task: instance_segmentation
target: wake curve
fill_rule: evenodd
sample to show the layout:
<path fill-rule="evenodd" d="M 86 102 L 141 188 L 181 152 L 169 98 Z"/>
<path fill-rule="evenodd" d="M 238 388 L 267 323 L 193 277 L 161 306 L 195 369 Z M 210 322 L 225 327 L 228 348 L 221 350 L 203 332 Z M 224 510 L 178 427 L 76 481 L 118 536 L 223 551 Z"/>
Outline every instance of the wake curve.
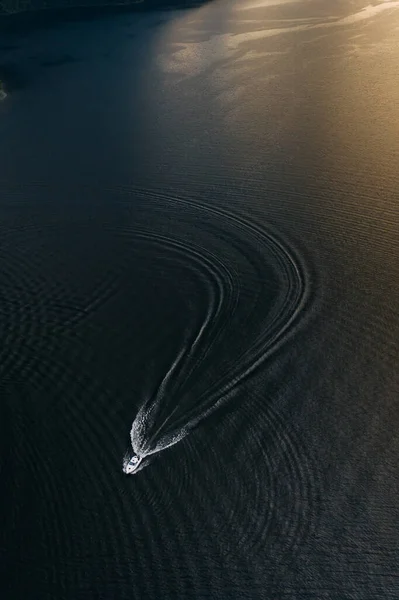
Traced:
<path fill-rule="evenodd" d="M 238 214 L 189 200 L 146 191 L 146 199 L 150 198 L 154 201 L 146 206 L 146 212 L 150 210 L 152 218 L 163 209 L 171 213 L 178 212 L 180 224 L 198 223 L 198 217 L 205 219 L 204 233 L 211 228 L 250 263 L 253 254 L 260 254 L 265 265 L 271 264 L 279 280 L 278 299 L 266 320 L 236 359 L 212 385 L 198 396 L 194 405 L 181 412 L 181 397 L 183 388 L 219 341 L 223 340 L 223 334 L 239 308 L 242 284 L 240 280 L 246 277 L 246 273 L 238 273 L 236 264 L 228 264 L 228 254 L 219 255 L 195 240 L 181 240 L 137 226 L 128 232 L 143 243 L 157 245 L 163 253 L 169 253 L 173 260 L 183 261 L 193 269 L 207 290 L 208 306 L 207 312 L 196 331 L 192 331 L 188 328 L 176 357 L 160 381 L 155 392 L 143 401 L 133 421 L 130 434 L 133 453 L 143 458 L 152 456 L 181 441 L 197 426 L 219 408 L 231 400 L 243 384 L 289 337 L 307 301 L 309 290 L 305 269 L 292 249 L 273 234 Z M 263 277 L 261 270 L 257 266 L 256 281 Z M 124 470 L 129 456 L 128 452 L 124 459 Z M 266 283 L 255 281 L 262 289 Z M 173 407 L 169 406 L 171 397 L 174 403 Z M 139 467 L 145 466 L 145 460 Z"/>

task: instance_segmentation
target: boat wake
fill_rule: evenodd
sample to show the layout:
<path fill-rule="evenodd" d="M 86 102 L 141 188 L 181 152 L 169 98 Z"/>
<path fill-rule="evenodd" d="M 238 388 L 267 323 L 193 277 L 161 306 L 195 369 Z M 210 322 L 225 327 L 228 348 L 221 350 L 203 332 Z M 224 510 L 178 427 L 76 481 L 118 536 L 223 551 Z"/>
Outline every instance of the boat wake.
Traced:
<path fill-rule="evenodd" d="M 146 191 L 147 199 L 152 196 L 155 203 L 146 203 L 146 212 L 152 211 L 152 226 L 162 208 L 169 215 L 175 211 L 185 233 L 179 237 L 179 227 L 174 225 L 173 236 L 138 226 L 136 220 L 134 234 L 139 243 L 155 245 L 159 256 L 168 255 L 173 263 L 183 263 L 193 273 L 206 293 L 207 305 L 203 315 L 187 326 L 179 351 L 166 373 L 161 378 L 156 387 L 142 403 L 133 421 L 130 434 L 131 447 L 123 459 L 123 472 L 133 475 L 150 463 L 153 456 L 183 440 L 188 434 L 215 411 L 229 402 L 238 394 L 242 385 L 289 337 L 307 299 L 308 289 L 305 270 L 293 250 L 274 235 L 239 215 L 211 206 Z M 194 394 L 191 385 L 194 373 L 206 382 L 206 389 Z M 215 360 L 218 364 L 216 374 L 211 381 L 204 374 L 207 363 L 215 373 Z M 196 235 L 187 236 L 187 227 L 196 225 Z M 211 236 L 218 244 L 211 244 Z"/>

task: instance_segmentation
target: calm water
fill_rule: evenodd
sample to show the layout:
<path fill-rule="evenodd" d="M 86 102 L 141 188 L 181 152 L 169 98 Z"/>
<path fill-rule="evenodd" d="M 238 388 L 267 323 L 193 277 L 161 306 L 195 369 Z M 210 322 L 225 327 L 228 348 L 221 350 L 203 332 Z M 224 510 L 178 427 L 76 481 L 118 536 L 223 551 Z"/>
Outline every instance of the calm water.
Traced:
<path fill-rule="evenodd" d="M 397 599 L 399 595 L 399 476 L 398 274 L 399 220 L 399 2 L 288 2 L 281 0 L 220 0 L 189 11 L 128 14 L 1 37 L 0 65 L 7 95 L 0 103 L 0 352 L 1 598 L 13 600 L 305 599 Z M 134 421 L 140 444 L 157 451 L 135 476 L 123 475 L 122 466 Z"/>

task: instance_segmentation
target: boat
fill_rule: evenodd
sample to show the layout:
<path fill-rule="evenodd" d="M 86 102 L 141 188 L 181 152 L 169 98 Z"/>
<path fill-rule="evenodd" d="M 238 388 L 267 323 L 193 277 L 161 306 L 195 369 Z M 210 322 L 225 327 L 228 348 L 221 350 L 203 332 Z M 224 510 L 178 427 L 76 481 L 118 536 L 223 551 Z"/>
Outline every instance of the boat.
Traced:
<path fill-rule="evenodd" d="M 135 472 L 139 466 L 142 461 L 144 457 L 138 455 L 134 453 L 130 459 L 124 464 L 123 469 L 124 473 L 127 474 L 131 474 Z"/>

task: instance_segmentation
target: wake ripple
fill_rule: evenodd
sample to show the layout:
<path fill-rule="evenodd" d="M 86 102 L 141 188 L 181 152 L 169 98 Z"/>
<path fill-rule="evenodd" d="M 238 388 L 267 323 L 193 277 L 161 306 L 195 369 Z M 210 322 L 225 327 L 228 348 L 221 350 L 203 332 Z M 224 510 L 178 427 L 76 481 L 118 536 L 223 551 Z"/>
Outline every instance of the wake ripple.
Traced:
<path fill-rule="evenodd" d="M 129 225 L 118 234 L 135 240 L 135 244 L 155 248 L 159 256 L 168 256 L 171 265 L 183 264 L 196 276 L 207 296 L 207 308 L 200 321 L 193 324 L 188 321 L 180 349 L 154 390 L 147 391 L 133 421 L 130 434 L 133 454 L 142 460 L 133 472 L 137 472 L 150 462 L 150 457 L 182 441 L 188 434 L 215 411 L 231 402 L 243 385 L 290 336 L 307 301 L 309 294 L 306 271 L 292 248 L 275 235 L 240 215 L 221 208 L 148 190 L 140 190 L 140 196 L 145 202 L 145 220 L 151 223 L 151 229 L 140 224 L 135 203 L 134 225 Z M 232 357 L 231 346 L 227 353 L 229 358 L 206 388 L 197 394 L 194 402 L 188 402 L 190 383 L 197 379 L 209 356 L 218 362 L 225 349 L 225 337 L 234 341 L 234 334 L 241 336 L 241 341 Z M 270 293 L 273 287 L 273 301 L 259 312 Z M 125 471 L 132 452 L 127 451 L 123 463 Z M 167 215 L 173 222 L 173 228 L 165 220 Z M 173 230 L 173 237 L 167 232 Z"/>

